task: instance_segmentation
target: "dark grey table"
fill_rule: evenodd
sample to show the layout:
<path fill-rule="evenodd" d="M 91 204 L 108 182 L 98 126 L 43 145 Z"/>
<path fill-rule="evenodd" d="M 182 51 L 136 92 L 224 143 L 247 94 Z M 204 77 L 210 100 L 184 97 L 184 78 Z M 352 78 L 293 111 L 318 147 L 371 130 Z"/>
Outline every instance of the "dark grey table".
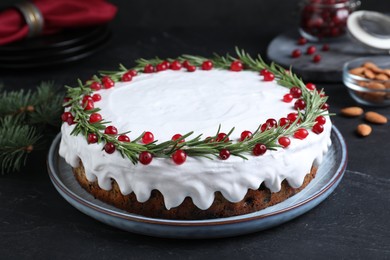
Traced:
<path fill-rule="evenodd" d="M 341 183 L 328 199 L 312 210 L 294 220 L 269 230 L 233 238 L 206 240 L 177 240 L 148 237 L 125 232 L 100 223 L 76 210 L 59 195 L 47 176 L 45 151 L 33 154 L 22 172 L 0 176 L 0 259 L 21 259 L 25 258 L 42 259 L 115 259 L 124 258 L 135 259 L 186 258 L 190 259 L 237 258 L 253 259 L 264 258 L 301 259 L 305 258 L 318 259 L 386 259 L 390 258 L 390 165 L 389 161 L 390 141 L 390 125 L 374 126 L 372 135 L 363 139 L 356 136 L 353 129 L 363 120 L 344 118 L 337 115 L 332 119 L 347 141 L 349 162 L 345 175 Z M 223 53 L 232 52 L 236 45 L 251 53 L 264 55 L 268 43 L 288 25 L 269 22 L 267 26 L 255 26 L 244 19 L 244 26 L 232 28 L 225 26 L 208 27 L 205 21 L 198 27 L 195 22 L 187 22 L 188 27 L 175 28 L 168 26 L 164 29 L 151 26 L 140 28 L 148 23 L 141 20 L 136 27 L 133 20 L 125 13 L 126 8 L 133 14 L 132 5 L 122 3 L 117 19 L 112 23 L 113 37 L 107 48 L 92 57 L 72 65 L 41 70 L 9 71 L 0 71 L 0 79 L 8 88 L 33 87 L 43 80 L 54 80 L 58 85 L 74 84 L 76 78 L 86 79 L 98 70 L 116 68 L 120 62 L 131 66 L 134 59 L 141 57 L 170 57 L 185 53 L 210 55 L 214 52 Z M 355 104 L 341 83 L 327 84 L 316 82 L 319 86 L 324 87 L 330 98 L 331 112 L 338 112 L 340 108 Z M 374 109 L 390 118 L 390 108 Z M 277 8 L 271 2 L 269 8 Z M 290 1 L 283 1 L 287 6 Z M 180 14 L 181 20 L 186 15 Z"/>

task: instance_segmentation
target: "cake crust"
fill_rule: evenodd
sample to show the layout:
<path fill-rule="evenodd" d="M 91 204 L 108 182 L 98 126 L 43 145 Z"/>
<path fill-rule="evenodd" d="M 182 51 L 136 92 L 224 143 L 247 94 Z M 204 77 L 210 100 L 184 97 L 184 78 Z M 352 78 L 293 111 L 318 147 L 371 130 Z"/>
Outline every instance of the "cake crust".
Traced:
<path fill-rule="evenodd" d="M 145 203 L 138 202 L 134 193 L 123 195 L 120 191 L 118 184 L 112 179 L 112 189 L 108 191 L 101 189 L 97 182 L 92 182 L 88 181 L 85 174 L 85 169 L 80 161 L 80 166 L 73 169 L 74 176 L 81 186 L 88 192 L 98 199 L 116 207 L 127 211 L 131 213 L 153 218 L 157 218 L 183 220 L 194 220 L 205 219 L 222 218 L 246 214 L 258 211 L 281 202 L 296 194 L 306 187 L 316 176 L 317 168 L 313 166 L 310 171 L 305 177 L 302 185 L 298 188 L 291 187 L 285 179 L 281 184 L 281 190 L 278 192 L 272 192 L 262 184 L 259 189 L 255 190 L 249 189 L 243 200 L 236 203 L 231 202 L 224 198 L 220 192 L 215 192 L 215 198 L 212 204 L 208 209 L 204 210 L 199 209 L 192 201 L 191 197 L 186 197 L 184 201 L 178 206 L 170 209 L 166 209 L 163 196 L 158 190 L 153 190 L 149 199 Z"/>

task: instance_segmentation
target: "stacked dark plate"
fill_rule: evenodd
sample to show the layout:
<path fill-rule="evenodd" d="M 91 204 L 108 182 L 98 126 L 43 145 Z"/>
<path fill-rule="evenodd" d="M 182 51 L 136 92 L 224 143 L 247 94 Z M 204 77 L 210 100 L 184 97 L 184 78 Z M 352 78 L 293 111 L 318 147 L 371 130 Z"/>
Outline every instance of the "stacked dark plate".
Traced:
<path fill-rule="evenodd" d="M 3 46 L 0 46 L 0 69 L 17 69 L 38 68 L 55 66 L 73 62 L 90 56 L 104 46 L 108 41 L 111 35 L 109 29 L 105 26 L 99 26 L 101 27 L 86 28 L 74 30 L 64 31 L 58 34 L 43 36 L 14 43 Z"/>

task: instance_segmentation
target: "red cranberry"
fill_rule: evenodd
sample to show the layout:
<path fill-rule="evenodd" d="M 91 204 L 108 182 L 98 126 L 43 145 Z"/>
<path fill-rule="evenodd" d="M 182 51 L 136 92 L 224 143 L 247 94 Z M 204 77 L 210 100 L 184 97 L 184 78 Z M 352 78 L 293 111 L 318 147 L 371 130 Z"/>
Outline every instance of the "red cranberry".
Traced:
<path fill-rule="evenodd" d="M 290 89 L 290 93 L 293 97 L 294 98 L 300 98 L 302 94 L 302 90 L 298 87 L 293 87 Z"/>
<path fill-rule="evenodd" d="M 283 102 L 289 103 L 290 102 L 293 100 L 293 95 L 291 94 L 285 94 L 283 97 Z"/>
<path fill-rule="evenodd" d="M 293 58 L 297 58 L 301 56 L 302 52 L 300 51 L 302 50 L 296 49 L 292 51 L 291 55 Z"/>
<path fill-rule="evenodd" d="M 212 61 L 208 60 L 206 61 L 204 61 L 201 66 L 202 70 L 211 70 L 213 68 L 213 64 Z"/>
<path fill-rule="evenodd" d="M 176 134 L 172 136 L 171 140 L 175 141 L 181 138 L 183 136 L 180 134 Z M 185 140 L 183 139 L 178 142 L 181 143 L 185 142 Z"/>
<path fill-rule="evenodd" d="M 226 149 L 221 149 L 219 155 L 220 159 L 225 160 L 227 160 L 230 156 L 230 151 Z"/>
<path fill-rule="evenodd" d="M 232 62 L 230 66 L 230 70 L 233 71 L 238 72 L 243 70 L 243 63 L 241 61 L 237 60 L 236 60 Z"/>
<path fill-rule="evenodd" d="M 323 116 L 320 116 L 316 117 L 315 121 L 319 123 L 319 124 L 323 124 L 323 126 L 326 122 L 326 118 Z"/>
<path fill-rule="evenodd" d="M 169 61 L 165 60 L 161 63 L 164 64 L 166 67 L 166 69 L 169 69 L 171 64 L 170 63 Z"/>
<path fill-rule="evenodd" d="M 92 96 L 92 100 L 95 102 L 97 102 L 101 100 L 101 95 L 99 94 L 95 94 Z"/>
<path fill-rule="evenodd" d="M 321 55 L 317 54 L 313 56 L 313 62 L 318 63 L 321 61 Z"/>
<path fill-rule="evenodd" d="M 299 99 L 294 103 L 294 107 L 297 111 L 298 109 L 301 110 L 305 109 L 306 105 L 306 103 L 303 99 Z"/>
<path fill-rule="evenodd" d="M 312 127 L 312 131 L 317 134 L 319 134 L 323 132 L 324 131 L 324 127 L 323 124 L 317 123 Z"/>
<path fill-rule="evenodd" d="M 153 158 L 152 154 L 150 152 L 144 151 L 139 154 L 139 162 L 145 165 L 146 165 L 150 164 Z"/>
<path fill-rule="evenodd" d="M 87 137 L 87 140 L 88 144 L 96 143 L 98 142 L 98 138 L 96 134 L 94 133 L 89 133 Z"/>
<path fill-rule="evenodd" d="M 85 111 L 86 109 L 86 111 L 94 109 L 94 104 L 93 100 L 85 100 L 87 101 L 83 102 L 83 107 Z"/>
<path fill-rule="evenodd" d="M 75 123 L 74 118 L 74 116 L 69 112 L 64 112 L 61 116 L 61 118 L 63 122 L 67 122 L 69 126 L 70 125 L 71 125 Z"/>
<path fill-rule="evenodd" d="M 216 142 L 220 142 L 224 140 L 224 142 L 228 142 L 229 140 L 229 136 L 228 138 L 227 134 L 223 133 L 218 133 L 216 140 Z"/>
<path fill-rule="evenodd" d="M 144 71 L 143 69 L 144 73 L 151 73 L 155 72 L 155 67 L 152 65 L 151 64 L 147 64 L 146 66 L 145 64 Z"/>
<path fill-rule="evenodd" d="M 290 120 L 284 117 L 283 117 L 279 119 L 279 126 L 283 127 L 284 126 L 289 124 L 290 122 Z"/>
<path fill-rule="evenodd" d="M 107 126 L 105 129 L 104 133 L 110 135 L 114 135 L 118 134 L 118 131 L 116 127 L 114 126 Z"/>
<path fill-rule="evenodd" d="M 129 70 L 128 73 L 133 77 L 137 76 L 138 72 L 135 70 Z"/>
<path fill-rule="evenodd" d="M 287 119 L 291 122 L 295 122 L 298 118 L 298 113 L 292 112 L 293 113 L 289 113 L 287 116 Z"/>
<path fill-rule="evenodd" d="M 276 127 L 277 125 L 277 121 L 275 119 L 271 118 L 266 120 L 266 124 L 268 124 L 272 129 L 272 127 Z"/>
<path fill-rule="evenodd" d="M 178 61 L 176 60 L 171 63 L 170 68 L 172 70 L 180 70 L 182 68 L 182 64 Z"/>
<path fill-rule="evenodd" d="M 93 98 L 89 95 L 85 95 L 82 100 L 82 104 L 86 103 L 88 100 L 93 101 Z"/>
<path fill-rule="evenodd" d="M 102 116 L 98 113 L 92 113 L 89 118 L 89 122 L 91 123 L 95 123 L 100 121 L 102 120 Z"/>
<path fill-rule="evenodd" d="M 328 44 L 324 44 L 322 47 L 322 51 L 329 51 L 330 49 L 330 48 Z"/>
<path fill-rule="evenodd" d="M 309 46 L 307 49 L 306 53 L 310 55 L 316 52 L 316 47 L 312 45 L 313 46 Z"/>
<path fill-rule="evenodd" d="M 196 70 L 196 66 L 192 65 L 189 65 L 186 67 L 188 72 L 194 72 Z"/>
<path fill-rule="evenodd" d="M 297 42 L 299 46 L 300 45 L 305 45 L 307 43 L 307 39 L 303 37 L 300 37 Z"/>
<path fill-rule="evenodd" d="M 186 68 L 190 65 L 189 61 L 187 60 L 185 60 L 182 64 L 183 67 Z"/>
<path fill-rule="evenodd" d="M 118 141 L 125 142 L 130 142 L 130 138 L 126 135 L 119 135 L 118 137 Z"/>
<path fill-rule="evenodd" d="M 312 90 L 311 91 L 316 89 L 316 85 L 312 83 L 308 83 L 305 85 L 308 90 Z"/>
<path fill-rule="evenodd" d="M 269 72 L 265 74 L 264 73 L 263 80 L 266 81 L 270 81 L 274 80 L 275 76 L 273 73 Z"/>
<path fill-rule="evenodd" d="M 262 69 L 261 71 L 260 69 L 260 75 L 263 76 L 268 73 L 270 72 L 266 69 Z"/>
<path fill-rule="evenodd" d="M 132 76 L 130 72 L 129 71 L 125 73 L 124 73 L 121 78 L 121 79 L 123 82 L 127 82 L 131 81 L 133 76 Z"/>
<path fill-rule="evenodd" d="M 161 64 L 157 64 L 156 69 L 157 72 L 164 71 L 168 69 L 167 65 L 164 63 L 159 63 Z"/>
<path fill-rule="evenodd" d="M 114 144 L 110 142 L 107 142 L 104 146 L 104 151 L 105 149 L 106 153 L 110 154 L 114 153 L 116 148 Z"/>
<path fill-rule="evenodd" d="M 271 129 L 272 128 L 269 124 L 265 123 L 263 124 L 262 124 L 260 128 L 261 132 L 263 132 Z"/>
<path fill-rule="evenodd" d="M 175 151 L 172 155 L 172 160 L 173 160 L 175 164 L 179 165 L 183 164 L 186 160 L 187 156 L 185 152 L 184 151 L 179 149 L 180 150 Z"/>
<path fill-rule="evenodd" d="M 257 143 L 254 147 L 252 151 L 255 156 L 259 156 L 264 154 L 267 150 L 267 148 L 264 144 L 260 143 Z"/>
<path fill-rule="evenodd" d="M 240 140 L 243 141 L 252 137 L 252 132 L 247 130 L 245 131 L 244 131 L 241 133 Z"/>
<path fill-rule="evenodd" d="M 102 89 L 102 85 L 100 83 L 96 82 L 92 82 L 90 86 L 91 89 L 96 91 Z"/>
<path fill-rule="evenodd" d="M 308 135 L 309 134 L 307 130 L 303 128 L 301 128 L 297 130 L 294 134 L 294 138 L 300 139 L 301 140 L 305 139 Z"/>
<path fill-rule="evenodd" d="M 142 138 L 142 142 L 145 144 L 148 144 L 154 141 L 154 137 L 153 133 L 146 131 L 148 132 L 145 132 Z"/>
<path fill-rule="evenodd" d="M 107 89 L 112 88 L 115 84 L 115 82 L 108 76 L 104 76 L 102 79 L 103 86 Z"/>
<path fill-rule="evenodd" d="M 284 148 L 288 147 L 289 146 L 291 142 L 289 138 L 287 137 L 283 137 L 285 136 L 281 137 L 278 139 L 278 143 Z"/>
<path fill-rule="evenodd" d="M 70 107 L 71 105 L 72 104 L 68 104 L 72 99 L 68 97 L 65 97 L 63 100 L 63 106 L 66 107 Z"/>

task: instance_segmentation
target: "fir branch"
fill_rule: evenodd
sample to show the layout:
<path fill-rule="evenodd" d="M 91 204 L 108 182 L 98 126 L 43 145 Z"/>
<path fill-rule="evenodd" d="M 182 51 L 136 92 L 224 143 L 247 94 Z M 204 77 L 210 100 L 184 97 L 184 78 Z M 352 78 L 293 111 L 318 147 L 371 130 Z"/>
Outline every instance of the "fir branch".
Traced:
<path fill-rule="evenodd" d="M 5 91 L 0 94 L 0 118 L 10 115 L 24 114 L 22 113 L 26 111 L 27 111 L 28 104 L 31 97 L 31 91 L 19 90 L 21 91 L 11 91 L 9 92 Z"/>
<path fill-rule="evenodd" d="M 30 90 L 8 91 L 1 89 L 0 98 L 0 170 L 2 174 L 7 172 L 18 171 L 25 164 L 28 154 L 43 144 L 45 135 L 57 132 L 60 125 L 60 117 L 62 110 L 63 93 L 59 89 L 55 88 L 53 82 L 42 82 L 35 91 Z"/>
<path fill-rule="evenodd" d="M 41 137 L 40 133 L 37 132 L 35 127 L 30 125 L 24 124 L 22 116 L 6 116 L 0 119 L 0 165 L 2 174 L 9 171 L 18 171 L 23 164 L 24 166 L 27 156 L 27 154 L 34 150 L 34 148 L 38 141 Z"/>
<path fill-rule="evenodd" d="M 35 92 L 31 96 L 31 104 L 33 105 L 34 109 L 33 113 L 30 113 L 30 117 L 29 121 L 31 124 L 50 125 L 56 127 L 58 127 L 61 123 L 59 115 L 62 113 L 62 108 L 61 104 L 63 100 L 64 95 L 59 89 L 55 87 L 53 82 L 42 82 Z"/>

